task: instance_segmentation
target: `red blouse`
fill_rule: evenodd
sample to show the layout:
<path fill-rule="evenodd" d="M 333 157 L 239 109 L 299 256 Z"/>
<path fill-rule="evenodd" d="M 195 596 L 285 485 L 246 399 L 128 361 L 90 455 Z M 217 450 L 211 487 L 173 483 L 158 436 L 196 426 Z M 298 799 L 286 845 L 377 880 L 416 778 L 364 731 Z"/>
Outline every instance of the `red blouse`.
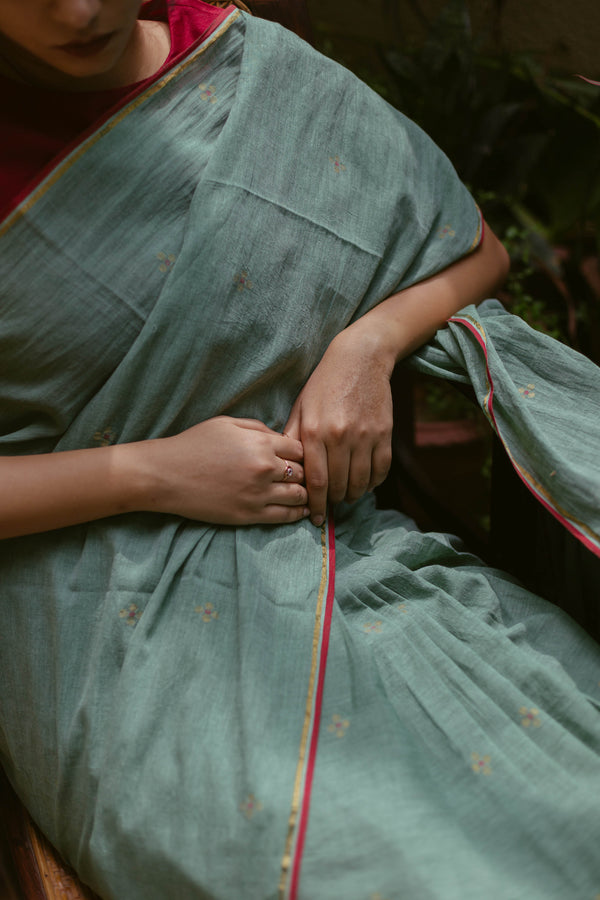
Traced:
<path fill-rule="evenodd" d="M 19 201 L 46 166 L 74 140 L 89 128 L 109 110 L 146 82 L 100 91 L 70 92 L 29 86 L 0 75 L 0 93 L 2 100 L 0 115 L 0 217 Z M 168 22 L 171 35 L 171 51 L 160 72 L 168 68 L 196 42 L 208 36 L 229 12 L 198 0 L 149 0 L 142 8 L 139 18 Z"/>

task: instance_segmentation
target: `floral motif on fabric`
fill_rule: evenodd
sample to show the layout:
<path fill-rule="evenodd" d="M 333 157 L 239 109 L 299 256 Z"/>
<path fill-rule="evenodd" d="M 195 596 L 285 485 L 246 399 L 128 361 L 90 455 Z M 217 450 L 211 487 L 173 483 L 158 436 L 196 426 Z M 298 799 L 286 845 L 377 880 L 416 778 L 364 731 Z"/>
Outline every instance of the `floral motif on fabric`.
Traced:
<path fill-rule="evenodd" d="M 471 753 L 472 765 L 472 770 L 477 774 L 490 775 L 492 772 L 491 761 L 491 757 L 487 754 L 483 756 L 475 752 Z"/>
<path fill-rule="evenodd" d="M 398 611 L 401 612 L 406 613 L 408 612 L 408 608 L 406 603 L 405 602 L 402 602 L 395 604 L 393 608 Z"/>
<path fill-rule="evenodd" d="M 345 735 L 350 725 L 349 720 L 342 718 L 339 714 L 334 714 L 331 722 L 328 726 L 328 731 L 336 735 L 337 738 L 343 738 Z"/>
<path fill-rule="evenodd" d="M 116 442 L 116 434 L 110 426 L 106 428 L 101 430 L 96 431 L 93 436 L 93 440 L 102 446 L 107 446 L 112 444 Z"/>
<path fill-rule="evenodd" d="M 207 101 L 212 104 L 213 104 L 217 101 L 215 85 L 212 84 L 208 85 L 203 83 L 198 86 L 201 93 L 202 100 Z"/>
<path fill-rule="evenodd" d="M 450 224 L 445 224 L 440 230 L 438 234 L 441 239 L 449 237 L 451 238 L 455 236 L 456 232 Z"/>
<path fill-rule="evenodd" d="M 345 171 L 346 171 L 346 166 L 341 162 L 340 158 L 337 154 L 335 157 L 329 157 L 329 160 L 333 165 L 334 170 L 337 175 Z"/>
<path fill-rule="evenodd" d="M 195 612 L 201 614 L 203 622 L 207 623 L 212 621 L 218 618 L 218 612 L 210 601 L 205 604 L 195 607 Z"/>
<path fill-rule="evenodd" d="M 528 708 L 523 706 L 518 710 L 521 717 L 521 725 L 526 728 L 532 727 L 540 727 L 542 723 L 540 717 L 539 710 L 535 708 Z"/>
<path fill-rule="evenodd" d="M 255 798 L 254 794 L 249 794 L 244 802 L 240 804 L 240 811 L 245 815 L 247 819 L 251 819 L 255 813 L 261 811 L 263 808 L 262 804 Z"/>
<path fill-rule="evenodd" d="M 525 388 L 521 387 L 517 390 L 522 396 L 529 399 L 533 399 L 535 396 L 535 385 L 530 383 Z"/>
<path fill-rule="evenodd" d="M 383 622 L 379 620 L 375 622 L 369 622 L 365 623 L 362 627 L 363 631 L 367 633 L 381 633 L 383 629 Z"/>
<path fill-rule="evenodd" d="M 252 289 L 253 285 L 252 281 L 249 278 L 249 273 L 245 270 L 235 275 L 234 282 L 237 286 L 237 289 L 240 293 L 246 289 Z"/>
<path fill-rule="evenodd" d="M 157 258 L 160 262 L 159 267 L 159 271 L 164 273 L 169 272 L 175 262 L 176 258 L 174 254 L 167 254 L 160 250 L 157 254 Z"/>
<path fill-rule="evenodd" d="M 142 612 L 133 602 L 128 608 L 120 610 L 119 617 L 124 620 L 124 624 L 134 627 L 140 619 Z"/>

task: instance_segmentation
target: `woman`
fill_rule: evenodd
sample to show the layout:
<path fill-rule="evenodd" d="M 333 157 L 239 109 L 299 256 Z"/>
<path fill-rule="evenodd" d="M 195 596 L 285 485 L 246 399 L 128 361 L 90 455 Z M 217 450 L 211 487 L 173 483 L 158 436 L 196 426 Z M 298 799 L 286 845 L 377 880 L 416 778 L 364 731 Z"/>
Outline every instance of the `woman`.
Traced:
<path fill-rule="evenodd" d="M 3 89 L 12 99 L 3 151 L 1 406 L 2 462 L 2 761 L 43 830 L 101 897 L 479 898 L 588 897 L 600 891 L 597 850 L 600 725 L 595 694 L 600 678 L 597 650 L 570 622 L 444 535 L 422 535 L 401 514 L 375 512 L 368 494 L 389 468 L 391 420 L 389 377 L 395 362 L 420 346 L 450 317 L 454 321 L 421 356 L 425 365 L 472 382 L 523 473 L 546 500 L 587 545 L 597 546 L 597 505 L 591 485 L 595 445 L 582 445 L 574 474 L 568 416 L 554 411 L 552 435 L 545 431 L 555 371 L 577 384 L 578 409 L 593 441 L 597 369 L 496 311 L 454 313 L 492 293 L 506 273 L 506 256 L 448 163 L 422 133 L 342 70 L 275 26 L 195 1 L 140 7 L 137 0 L 8 0 L 0 12 Z M 518 389 L 539 371 L 538 404 Z"/>

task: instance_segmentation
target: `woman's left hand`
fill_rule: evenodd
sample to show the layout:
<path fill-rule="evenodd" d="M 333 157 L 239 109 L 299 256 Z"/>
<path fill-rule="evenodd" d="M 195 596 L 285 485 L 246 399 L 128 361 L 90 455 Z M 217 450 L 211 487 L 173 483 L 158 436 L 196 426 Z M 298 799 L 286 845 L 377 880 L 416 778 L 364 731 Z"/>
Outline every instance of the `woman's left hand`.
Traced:
<path fill-rule="evenodd" d="M 384 480 L 391 462 L 392 404 L 390 381 L 392 362 L 380 352 L 380 344 L 376 336 L 355 325 L 348 328 L 336 336 L 294 403 L 284 433 L 302 442 L 304 450 L 304 467 L 312 522 L 318 526 L 326 516 L 327 502 L 354 501 Z"/>
<path fill-rule="evenodd" d="M 336 336 L 296 400 L 284 432 L 303 443 L 306 483 L 312 522 L 320 525 L 326 513 L 327 498 L 334 502 L 354 500 L 383 481 L 391 463 L 392 401 L 389 381 L 394 365 L 432 337 L 458 309 L 493 295 L 508 273 L 508 255 L 500 242 L 486 225 L 479 247 L 447 268 L 388 297 Z"/>

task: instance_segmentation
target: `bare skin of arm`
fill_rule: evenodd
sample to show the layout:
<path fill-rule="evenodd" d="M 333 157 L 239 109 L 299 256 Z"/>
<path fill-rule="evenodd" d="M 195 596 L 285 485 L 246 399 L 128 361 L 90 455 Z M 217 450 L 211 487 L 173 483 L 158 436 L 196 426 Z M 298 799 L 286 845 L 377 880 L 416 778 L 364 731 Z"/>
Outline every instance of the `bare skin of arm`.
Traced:
<path fill-rule="evenodd" d="M 216 417 L 175 436 L 107 447 L 28 456 L 0 458 L 0 482 L 2 486 L 2 508 L 0 514 L 0 538 L 36 533 L 131 511 L 143 511 L 171 513 L 206 522 L 235 525 L 278 524 L 296 521 L 306 515 L 307 492 L 303 485 L 302 446 L 297 440 L 278 434 L 256 420 Z M 283 481 L 287 461 L 293 473 Z"/>
<path fill-rule="evenodd" d="M 326 514 L 327 502 L 353 501 L 385 480 L 391 461 L 392 404 L 390 378 L 395 364 L 428 340 L 459 309 L 493 295 L 506 278 L 509 264 L 508 256 L 503 246 L 487 226 L 484 239 L 474 252 L 436 275 L 390 297 L 336 336 L 296 400 L 284 431 L 302 442 L 311 520 L 318 526 Z"/>

